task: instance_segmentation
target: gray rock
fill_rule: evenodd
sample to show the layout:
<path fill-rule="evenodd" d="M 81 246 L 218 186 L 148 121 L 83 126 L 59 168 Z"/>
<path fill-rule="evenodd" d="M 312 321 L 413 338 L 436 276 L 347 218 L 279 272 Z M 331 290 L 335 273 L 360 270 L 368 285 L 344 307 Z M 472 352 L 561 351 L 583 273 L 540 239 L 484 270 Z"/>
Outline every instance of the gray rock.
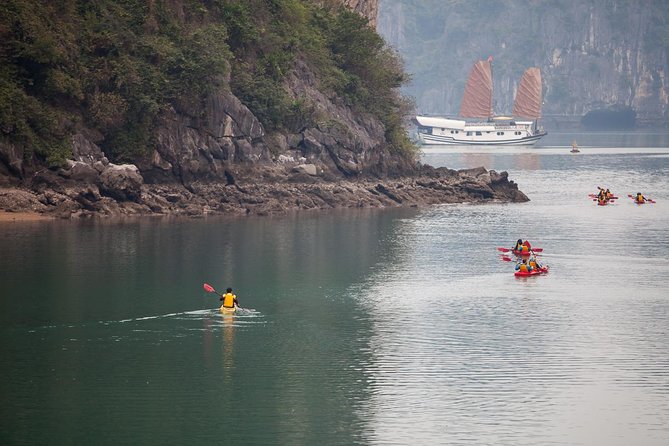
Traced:
<path fill-rule="evenodd" d="M 312 176 L 317 176 L 318 174 L 318 170 L 316 165 L 312 164 L 301 164 L 296 166 L 292 169 L 294 172 L 301 173 L 305 173 Z"/>
<path fill-rule="evenodd" d="M 71 137 L 72 155 L 72 159 L 76 161 L 92 165 L 96 162 L 106 160 L 105 156 L 101 149 L 95 144 L 90 141 L 81 133 L 77 133 Z"/>
<path fill-rule="evenodd" d="M 100 193 L 120 201 L 131 201 L 138 202 L 141 197 L 141 187 L 143 183 L 143 178 L 140 174 L 136 166 L 129 164 L 124 165 L 111 165 L 104 170 L 100 176 Z"/>
<path fill-rule="evenodd" d="M 66 172 L 66 176 L 73 180 L 88 183 L 94 183 L 98 180 L 100 173 L 94 166 L 86 162 L 78 161 L 69 161 L 70 169 Z M 95 163 L 99 165 L 103 164 L 99 161 Z"/>
<path fill-rule="evenodd" d="M 0 163 L 5 165 L 10 173 L 20 178 L 24 177 L 23 167 L 24 153 L 23 149 L 15 145 L 0 141 Z"/>

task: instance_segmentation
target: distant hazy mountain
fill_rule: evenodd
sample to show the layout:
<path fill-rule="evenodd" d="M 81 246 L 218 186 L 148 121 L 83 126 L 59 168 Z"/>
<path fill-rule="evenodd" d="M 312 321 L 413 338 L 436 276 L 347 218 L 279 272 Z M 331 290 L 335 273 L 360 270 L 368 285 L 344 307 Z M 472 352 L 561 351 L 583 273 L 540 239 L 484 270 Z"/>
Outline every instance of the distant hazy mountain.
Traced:
<path fill-rule="evenodd" d="M 498 0 L 381 0 L 377 28 L 390 44 L 400 52 L 413 79 L 405 91 L 416 99 L 417 108 L 421 113 L 457 114 L 467 74 L 475 61 L 492 56 L 494 60 L 495 113 L 510 113 L 515 92 L 523 70 L 529 66 L 538 66 L 542 70 L 544 101 L 543 113 L 546 119 L 560 117 L 577 121 L 588 112 L 599 109 L 634 110 L 640 125 L 666 125 L 669 121 L 669 83 L 667 79 L 669 44 L 669 3 L 665 0 L 645 0 L 632 2 L 623 0 Z"/>

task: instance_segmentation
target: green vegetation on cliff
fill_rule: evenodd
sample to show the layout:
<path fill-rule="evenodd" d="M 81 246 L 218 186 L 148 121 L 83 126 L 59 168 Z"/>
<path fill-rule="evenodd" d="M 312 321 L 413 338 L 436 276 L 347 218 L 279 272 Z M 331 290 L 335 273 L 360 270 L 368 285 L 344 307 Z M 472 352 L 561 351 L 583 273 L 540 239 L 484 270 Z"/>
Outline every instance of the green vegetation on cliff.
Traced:
<path fill-rule="evenodd" d="M 409 107 L 397 90 L 408 79 L 397 56 L 388 50 L 377 33 L 366 25 L 364 19 L 332 2 L 317 2 L 293 0 L 94 0 L 55 0 L 51 2 L 32 0 L 4 0 L 0 6 L 0 137 L 23 147 L 27 157 L 37 156 L 52 165 L 61 163 L 69 154 L 69 136 L 81 126 L 99 133 L 97 141 L 112 160 L 125 161 L 147 154 L 151 146 L 157 119 L 165 109 L 198 100 L 213 89 L 228 88 L 247 105 L 268 130 L 296 131 L 315 120 L 308 100 L 293 99 L 285 87 L 285 79 L 298 59 L 304 60 L 318 76 L 319 88 L 328 94 L 339 97 L 358 112 L 374 114 L 386 127 L 387 142 L 394 150 L 410 155 L 412 148 L 401 126 L 401 116 Z"/>

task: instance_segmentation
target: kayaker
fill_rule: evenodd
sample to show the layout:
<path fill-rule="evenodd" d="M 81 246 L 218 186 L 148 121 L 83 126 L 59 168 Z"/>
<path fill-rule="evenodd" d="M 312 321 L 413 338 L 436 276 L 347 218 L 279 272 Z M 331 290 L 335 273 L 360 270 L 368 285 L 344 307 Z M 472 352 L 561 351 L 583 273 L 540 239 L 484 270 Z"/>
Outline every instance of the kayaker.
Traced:
<path fill-rule="evenodd" d="M 613 195 L 607 187 L 605 194 L 607 200 L 612 198 Z"/>
<path fill-rule="evenodd" d="M 522 251 L 523 241 L 522 239 L 518 239 L 515 246 L 514 246 L 513 250 L 516 251 Z"/>
<path fill-rule="evenodd" d="M 635 201 L 639 203 L 643 203 L 647 200 L 646 199 L 639 191 L 636 195 Z"/>
<path fill-rule="evenodd" d="M 531 268 L 534 269 L 541 269 L 542 267 L 542 266 L 538 261 L 536 258 L 536 256 L 532 255 L 530 258 L 528 263 Z"/>
<path fill-rule="evenodd" d="M 532 271 L 532 267 L 527 263 L 527 259 L 523 258 L 521 262 L 517 263 L 516 268 L 514 268 L 518 271 L 523 272 L 530 272 Z"/>
<path fill-rule="evenodd" d="M 234 295 L 232 291 L 233 291 L 232 288 L 227 288 L 226 292 L 223 296 L 218 299 L 223 302 L 223 307 L 226 308 L 233 308 L 238 305 L 238 301 L 236 295 Z"/>
<path fill-rule="evenodd" d="M 523 253 L 529 253 L 531 250 L 531 245 L 529 241 L 527 240 L 525 240 L 522 245 L 522 249 L 521 249 Z"/>

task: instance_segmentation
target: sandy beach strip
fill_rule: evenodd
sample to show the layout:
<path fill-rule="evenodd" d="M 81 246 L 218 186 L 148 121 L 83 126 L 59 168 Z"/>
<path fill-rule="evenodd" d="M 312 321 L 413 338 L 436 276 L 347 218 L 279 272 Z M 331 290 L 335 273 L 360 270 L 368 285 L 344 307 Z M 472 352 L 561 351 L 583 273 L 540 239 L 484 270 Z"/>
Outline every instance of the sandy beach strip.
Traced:
<path fill-rule="evenodd" d="M 9 212 L 0 210 L 0 222 L 17 221 L 27 221 L 50 220 L 54 217 L 38 213 L 28 212 Z"/>

